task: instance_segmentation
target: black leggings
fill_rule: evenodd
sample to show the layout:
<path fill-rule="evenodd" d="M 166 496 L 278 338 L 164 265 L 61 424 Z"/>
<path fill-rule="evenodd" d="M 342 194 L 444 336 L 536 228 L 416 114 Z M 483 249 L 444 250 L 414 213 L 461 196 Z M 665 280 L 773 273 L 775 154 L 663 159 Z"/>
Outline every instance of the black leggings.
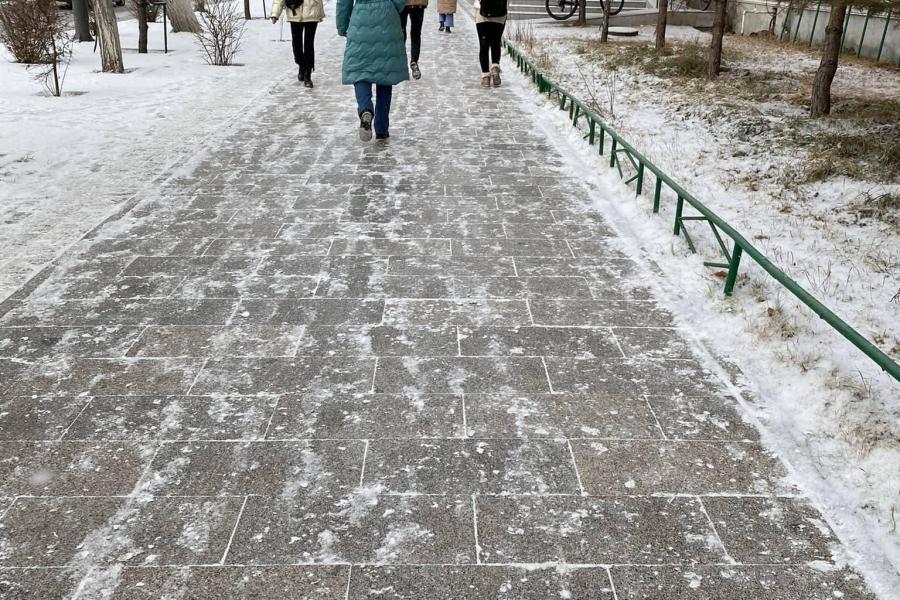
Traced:
<path fill-rule="evenodd" d="M 501 40 L 505 28 L 505 24 L 492 22 L 482 22 L 476 24 L 477 31 L 479 39 L 479 56 L 482 73 L 488 73 L 492 63 L 499 64 L 501 55 Z M 490 61 L 487 53 L 490 49 Z"/>
<path fill-rule="evenodd" d="M 315 66 L 315 35 L 318 23 L 316 22 L 290 22 L 292 39 L 292 45 L 295 63 L 305 71 L 312 72 Z"/>
<path fill-rule="evenodd" d="M 407 18 L 411 21 L 412 28 L 411 33 L 410 63 L 418 63 L 420 55 L 421 43 L 421 36 L 424 18 L 425 6 L 406 6 L 401 13 L 401 24 L 405 40 L 407 36 Z"/>

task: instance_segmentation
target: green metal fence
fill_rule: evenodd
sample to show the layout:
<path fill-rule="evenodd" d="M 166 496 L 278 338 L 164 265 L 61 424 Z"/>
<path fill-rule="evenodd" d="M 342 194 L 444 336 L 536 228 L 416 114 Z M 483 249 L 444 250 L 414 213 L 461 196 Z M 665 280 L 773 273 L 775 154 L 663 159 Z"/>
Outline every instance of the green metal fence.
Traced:
<path fill-rule="evenodd" d="M 884 25 L 879 35 L 879 41 L 877 49 L 871 57 L 880 63 L 891 23 L 893 17 L 895 24 L 894 29 L 897 29 L 897 19 L 891 7 L 884 13 L 880 13 L 870 8 L 863 12 L 853 12 L 855 8 L 851 5 L 847 7 L 839 49 L 843 50 L 848 34 L 851 19 L 852 15 L 863 16 L 864 19 L 855 54 L 858 58 L 862 56 L 867 33 L 874 31 L 878 34 L 877 28 L 869 29 L 869 22 L 873 19 L 884 19 Z M 789 2 L 786 8 L 779 36 L 780 41 L 790 41 L 797 43 L 801 25 L 805 12 L 813 10 L 805 2 Z M 823 9 L 823 2 L 819 0 L 816 5 L 812 24 L 806 44 L 812 48 L 814 38 L 817 32 L 816 26 L 820 19 L 820 13 Z M 793 37 L 790 31 L 792 19 L 795 19 Z M 900 55 L 895 63 L 900 67 Z M 824 8 L 828 10 L 827 3 Z"/>
<path fill-rule="evenodd" d="M 537 87 L 540 93 L 557 98 L 559 110 L 567 110 L 573 126 L 577 128 L 582 118 L 586 123 L 588 144 L 597 145 L 600 156 L 608 154 L 610 168 L 616 168 L 626 184 L 635 182 L 636 197 L 643 195 L 645 181 L 652 175 L 655 180 L 653 199 L 653 212 L 658 214 L 663 194 L 663 186 L 674 192 L 676 199 L 674 225 L 674 235 L 683 235 L 690 250 L 696 254 L 695 244 L 686 227 L 687 222 L 704 222 L 708 225 L 723 256 L 722 261 L 706 261 L 705 266 L 727 269 L 723 291 L 729 295 L 733 292 L 742 257 L 746 254 L 777 281 L 896 380 L 900 382 L 900 366 L 782 271 L 732 227 L 693 196 L 627 142 L 579 99 L 539 72 L 517 47 L 509 41 L 504 40 L 506 49 L 519 68 Z M 698 215 L 685 215 L 686 205 L 694 209 Z M 622 158 L 631 166 L 627 180 Z M 725 237 L 731 240 L 730 249 Z"/>

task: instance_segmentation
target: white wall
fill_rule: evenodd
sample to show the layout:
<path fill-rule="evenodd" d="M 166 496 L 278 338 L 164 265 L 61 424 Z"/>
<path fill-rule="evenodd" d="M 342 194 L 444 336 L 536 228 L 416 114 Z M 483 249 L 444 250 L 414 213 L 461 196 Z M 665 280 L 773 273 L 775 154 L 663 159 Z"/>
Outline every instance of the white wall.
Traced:
<path fill-rule="evenodd" d="M 737 33 L 747 35 L 754 32 L 767 31 L 771 16 L 768 12 L 777 8 L 778 12 L 775 29 L 776 36 L 780 36 L 786 14 L 788 18 L 788 26 L 784 39 L 794 39 L 795 33 L 797 43 L 808 44 L 812 32 L 812 45 L 817 46 L 821 45 L 829 15 L 829 2 L 823 1 L 817 19 L 815 3 L 804 9 L 801 18 L 799 10 L 791 8 L 789 16 L 787 3 L 779 4 L 762 0 L 738 0 L 732 15 L 732 28 Z M 887 22 L 888 28 L 880 61 L 896 64 L 900 57 L 900 14 L 894 12 L 888 24 L 887 14 L 871 15 L 866 26 L 866 14 L 855 9 L 851 14 L 845 37 L 844 49 L 856 52 L 863 38 L 862 55 L 873 58 L 877 55 L 879 45 Z M 861 37 L 865 24 L 865 37 Z"/>

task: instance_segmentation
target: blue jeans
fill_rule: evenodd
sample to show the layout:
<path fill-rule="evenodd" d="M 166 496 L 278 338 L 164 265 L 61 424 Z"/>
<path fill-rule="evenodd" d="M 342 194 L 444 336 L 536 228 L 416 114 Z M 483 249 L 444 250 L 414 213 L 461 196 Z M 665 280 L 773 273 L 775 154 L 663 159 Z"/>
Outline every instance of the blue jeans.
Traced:
<path fill-rule="evenodd" d="M 443 24 L 446 27 L 454 27 L 454 13 L 445 14 L 441 13 L 439 16 L 439 23 Z"/>
<path fill-rule="evenodd" d="M 354 82 L 354 87 L 358 108 L 358 114 L 362 114 L 364 111 L 368 110 L 374 113 L 374 130 L 376 134 L 384 134 L 389 133 L 389 117 L 392 95 L 392 86 L 388 85 L 375 85 L 375 103 L 373 106 L 372 93 L 372 83 L 367 81 Z"/>

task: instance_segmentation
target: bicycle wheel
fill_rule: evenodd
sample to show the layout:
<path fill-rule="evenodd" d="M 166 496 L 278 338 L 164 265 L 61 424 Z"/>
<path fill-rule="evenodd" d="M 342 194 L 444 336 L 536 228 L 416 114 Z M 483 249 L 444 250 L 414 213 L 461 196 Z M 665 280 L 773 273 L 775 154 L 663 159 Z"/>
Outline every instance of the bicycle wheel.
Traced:
<path fill-rule="evenodd" d="M 608 0 L 610 3 L 610 15 L 615 15 L 622 11 L 624 6 L 624 0 L 618 0 L 617 6 L 615 0 Z"/>
<path fill-rule="evenodd" d="M 708 11 L 710 7 L 711 3 L 712 0 L 710 0 L 700 1 L 699 6 L 700 10 L 704 11 Z"/>
<path fill-rule="evenodd" d="M 578 7 L 578 0 L 545 0 L 545 5 L 547 13 L 555 20 L 565 20 L 571 17 L 576 11 Z"/>

